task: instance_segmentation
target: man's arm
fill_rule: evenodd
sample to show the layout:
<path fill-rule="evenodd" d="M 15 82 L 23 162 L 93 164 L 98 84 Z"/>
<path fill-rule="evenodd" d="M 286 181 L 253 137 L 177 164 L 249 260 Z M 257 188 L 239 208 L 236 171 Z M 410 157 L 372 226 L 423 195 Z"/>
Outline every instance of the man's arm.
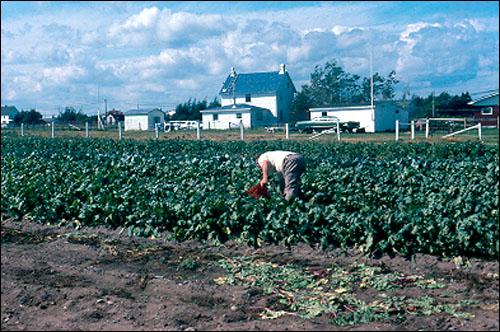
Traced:
<path fill-rule="evenodd" d="M 264 160 L 262 164 L 262 178 L 259 185 L 264 186 L 267 184 L 268 180 L 268 161 L 266 160 Z"/>

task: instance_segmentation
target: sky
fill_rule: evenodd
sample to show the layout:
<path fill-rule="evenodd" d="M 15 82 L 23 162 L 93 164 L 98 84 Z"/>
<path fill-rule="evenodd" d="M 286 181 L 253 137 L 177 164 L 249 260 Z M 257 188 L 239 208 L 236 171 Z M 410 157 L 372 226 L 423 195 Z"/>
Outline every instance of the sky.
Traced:
<path fill-rule="evenodd" d="M 108 107 L 122 110 L 158 107 L 169 110 L 191 98 L 214 100 L 232 67 L 239 73 L 278 71 L 280 64 L 284 63 L 298 91 L 308 82 L 315 67 L 335 59 L 347 72 L 365 77 L 370 76 L 370 49 L 372 54 L 373 70 L 385 77 L 394 69 L 399 81 L 396 97 L 401 97 L 405 91 L 413 95 L 428 96 L 431 92 L 458 94 L 468 91 L 472 95 L 499 88 L 499 3 L 495 1 L 389 1 L 385 2 L 363 1 L 338 1 L 328 2 L 306 1 L 155 1 L 151 2 L 127 1 L 59 1 L 1 1 L 1 104 L 28 110 L 34 108 L 45 116 L 55 115 L 69 105 L 90 115 L 104 109 L 104 98 Z"/>

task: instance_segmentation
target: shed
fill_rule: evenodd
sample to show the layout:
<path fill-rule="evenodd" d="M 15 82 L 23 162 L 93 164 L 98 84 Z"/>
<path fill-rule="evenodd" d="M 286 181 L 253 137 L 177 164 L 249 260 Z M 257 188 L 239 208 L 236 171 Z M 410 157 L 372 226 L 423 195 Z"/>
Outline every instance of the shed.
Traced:
<path fill-rule="evenodd" d="M 203 129 L 229 129 L 239 127 L 241 121 L 243 124 L 244 128 L 253 128 L 265 125 L 273 118 L 273 115 L 269 109 L 246 104 L 236 104 L 232 105 L 228 105 L 217 108 L 208 109 L 200 111 L 202 115 Z"/>
<path fill-rule="evenodd" d="M 395 121 L 399 120 L 401 129 L 407 128 L 409 119 L 408 111 L 394 102 L 392 101 L 379 101 L 374 103 L 373 109 L 370 105 L 331 107 L 313 108 L 309 109 L 311 119 L 321 116 L 335 116 L 342 122 L 354 121 L 360 123 L 360 128 L 364 128 L 366 132 L 376 132 L 391 131 L 395 130 Z"/>
<path fill-rule="evenodd" d="M 156 123 L 163 124 L 165 115 L 163 111 L 159 109 L 135 109 L 124 112 L 124 118 L 125 124 L 124 129 L 125 131 L 132 130 L 154 130 Z"/>
<path fill-rule="evenodd" d="M 10 106 L 4 105 L 6 106 L 1 106 L 1 127 L 5 127 L 14 122 L 14 119 L 19 112 L 15 106 Z"/>

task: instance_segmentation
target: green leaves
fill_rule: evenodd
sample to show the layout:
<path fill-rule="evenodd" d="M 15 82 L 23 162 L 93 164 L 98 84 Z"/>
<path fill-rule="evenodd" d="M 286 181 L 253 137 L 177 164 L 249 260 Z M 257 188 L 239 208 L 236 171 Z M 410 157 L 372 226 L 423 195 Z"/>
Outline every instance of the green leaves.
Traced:
<path fill-rule="evenodd" d="M 105 226 L 124 228 L 130 235 L 157 236 L 164 231 L 170 239 L 183 240 L 194 239 L 221 242 L 237 238 L 255 246 L 265 243 L 279 243 L 287 245 L 303 242 L 324 247 L 360 247 L 368 254 L 379 252 L 409 255 L 420 252 L 451 256 L 473 256 L 498 257 L 498 185 L 499 181 L 498 148 L 470 142 L 449 144 L 324 144 L 313 142 L 267 141 L 246 143 L 240 142 L 151 141 L 147 142 L 94 139 L 76 140 L 72 139 L 6 138 L 1 141 L 2 171 L 2 212 L 20 218 L 28 214 L 35 220 L 42 222 Z M 272 197 L 268 200 L 255 200 L 244 193 L 262 175 L 255 165 L 254 156 L 268 150 L 293 150 L 306 156 L 307 168 L 302 178 L 305 201 L 288 202 L 281 198 L 273 181 L 269 189 Z"/>

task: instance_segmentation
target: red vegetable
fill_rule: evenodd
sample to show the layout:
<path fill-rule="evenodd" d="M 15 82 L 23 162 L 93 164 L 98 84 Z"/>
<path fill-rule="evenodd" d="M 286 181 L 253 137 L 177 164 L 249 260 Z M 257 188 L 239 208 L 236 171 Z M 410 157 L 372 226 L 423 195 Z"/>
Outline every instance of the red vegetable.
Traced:
<path fill-rule="evenodd" d="M 266 186 L 261 186 L 260 182 L 256 185 L 255 185 L 248 190 L 247 193 L 248 194 L 253 197 L 257 199 L 262 197 L 269 198 L 270 196 Z"/>

